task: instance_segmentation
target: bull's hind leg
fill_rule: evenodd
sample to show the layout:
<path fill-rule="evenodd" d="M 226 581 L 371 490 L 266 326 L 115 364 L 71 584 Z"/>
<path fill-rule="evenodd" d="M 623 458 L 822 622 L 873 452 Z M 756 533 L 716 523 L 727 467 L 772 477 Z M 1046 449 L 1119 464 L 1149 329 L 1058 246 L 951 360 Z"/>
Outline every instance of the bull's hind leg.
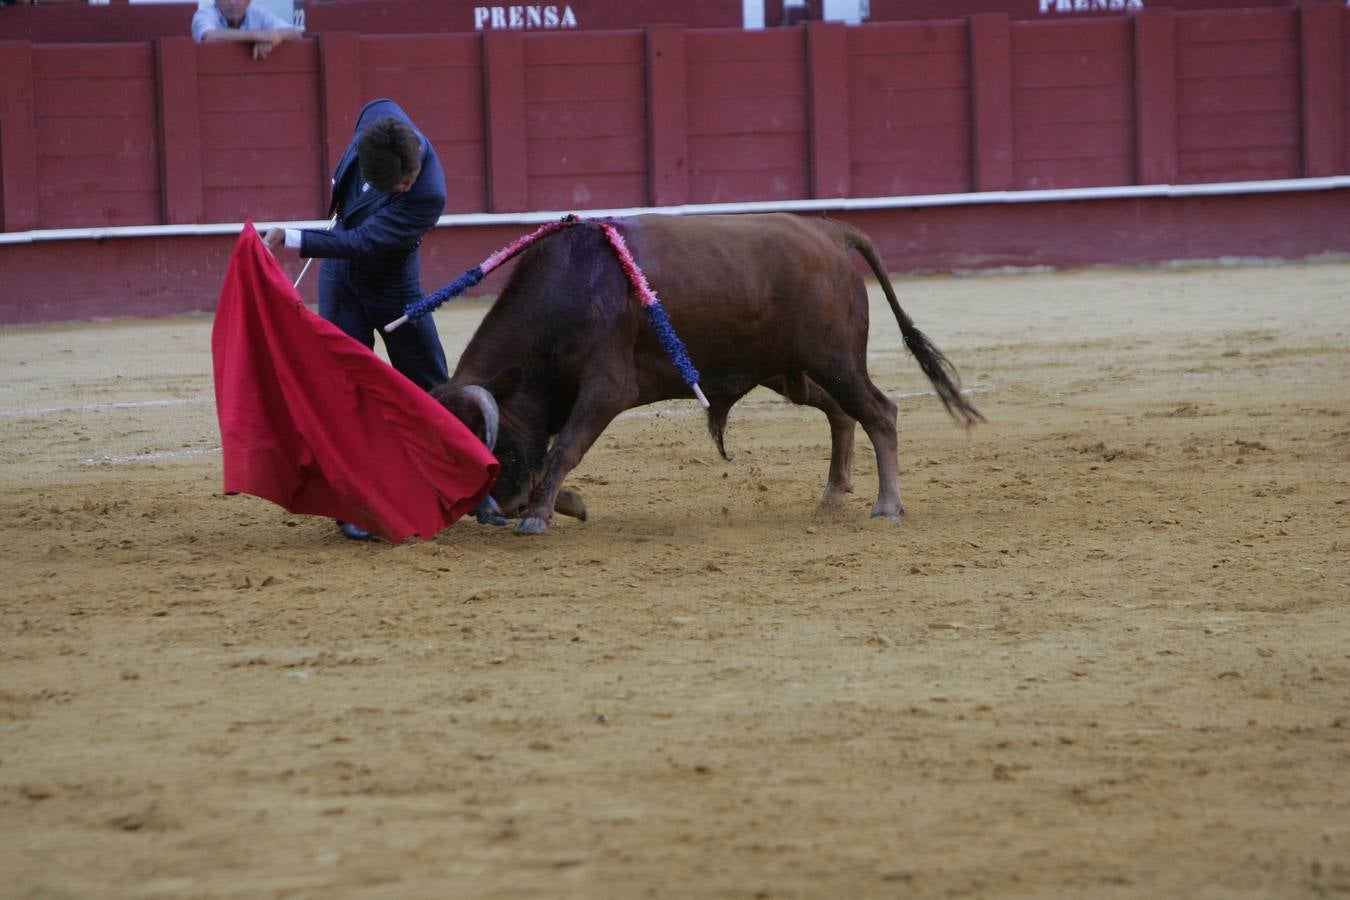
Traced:
<path fill-rule="evenodd" d="M 764 382 L 764 386 L 776 391 L 794 403 L 815 407 L 826 415 L 831 430 L 831 457 L 826 486 L 820 502 L 821 512 L 835 511 L 843 506 L 846 494 L 853 492 L 852 470 L 857 422 L 842 409 L 836 401 L 813 380 L 800 371 L 794 371 L 785 376 L 779 376 Z"/>
<path fill-rule="evenodd" d="M 878 497 L 870 515 L 898 523 L 904 511 L 898 484 L 898 464 L 897 409 L 894 403 L 870 381 L 863 369 L 839 376 L 830 376 L 815 372 L 810 373 L 816 381 L 837 403 L 844 413 L 860 423 L 873 445 L 876 456 L 878 480 Z"/>

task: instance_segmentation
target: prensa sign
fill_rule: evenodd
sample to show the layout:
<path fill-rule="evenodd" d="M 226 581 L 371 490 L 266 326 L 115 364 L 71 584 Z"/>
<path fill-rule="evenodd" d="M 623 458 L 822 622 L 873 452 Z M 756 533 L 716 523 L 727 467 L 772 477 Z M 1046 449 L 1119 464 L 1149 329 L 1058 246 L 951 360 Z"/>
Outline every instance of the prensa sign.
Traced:
<path fill-rule="evenodd" d="M 576 28 L 578 23 L 571 5 L 512 5 L 508 6 L 474 6 L 474 30 L 495 29 L 533 29 Z"/>
<path fill-rule="evenodd" d="M 1056 13 L 1115 12 L 1129 12 L 1140 11 L 1145 8 L 1142 0 L 1038 0 L 1039 14 Z"/>

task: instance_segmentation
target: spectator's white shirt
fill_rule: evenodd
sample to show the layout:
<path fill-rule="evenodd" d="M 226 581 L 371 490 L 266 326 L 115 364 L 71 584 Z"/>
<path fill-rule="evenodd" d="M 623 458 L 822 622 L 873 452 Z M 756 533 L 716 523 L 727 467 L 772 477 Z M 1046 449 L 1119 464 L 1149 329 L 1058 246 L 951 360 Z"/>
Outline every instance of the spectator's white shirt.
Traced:
<path fill-rule="evenodd" d="M 287 28 L 295 27 L 256 3 L 250 3 L 244 14 L 239 30 L 257 30 Z M 213 5 L 200 9 L 195 13 L 192 22 L 192 37 L 198 42 L 202 41 L 206 32 L 217 29 L 231 28 L 223 13 Z"/>

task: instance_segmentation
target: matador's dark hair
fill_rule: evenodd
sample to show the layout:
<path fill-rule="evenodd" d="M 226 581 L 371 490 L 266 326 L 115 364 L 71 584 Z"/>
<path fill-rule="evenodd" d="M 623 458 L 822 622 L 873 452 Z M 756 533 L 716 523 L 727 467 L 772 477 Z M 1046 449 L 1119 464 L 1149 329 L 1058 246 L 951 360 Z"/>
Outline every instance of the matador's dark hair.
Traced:
<path fill-rule="evenodd" d="M 357 141 L 357 156 L 362 178 L 376 190 L 390 191 L 421 164 L 422 144 L 417 134 L 405 121 L 393 116 L 381 116 L 362 130 Z"/>

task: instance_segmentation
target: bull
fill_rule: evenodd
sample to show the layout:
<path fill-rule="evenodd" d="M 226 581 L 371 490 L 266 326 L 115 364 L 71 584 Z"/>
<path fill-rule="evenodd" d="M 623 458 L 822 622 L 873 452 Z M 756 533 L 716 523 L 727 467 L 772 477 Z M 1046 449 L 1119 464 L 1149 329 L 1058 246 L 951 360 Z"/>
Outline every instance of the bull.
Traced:
<path fill-rule="evenodd" d="M 856 423 L 861 423 L 875 450 L 879 489 L 870 515 L 899 523 L 904 510 L 898 485 L 897 407 L 869 378 L 866 361 L 869 315 L 867 287 L 848 254 L 856 249 L 879 282 L 909 349 L 950 415 L 966 427 L 984 418 L 960 392 L 957 370 L 902 310 L 872 241 L 858 229 L 837 220 L 769 214 L 704 216 L 643 215 L 613 219 L 701 373 L 701 386 L 709 401 L 708 428 L 720 454 L 727 459 L 724 431 L 731 406 L 761 385 L 825 413 L 831 432 L 831 459 L 821 506 L 837 509 L 850 491 Z M 610 422 L 628 408 L 692 395 L 641 312 L 619 261 L 596 223 L 583 223 L 556 232 L 527 249 L 466 347 L 450 380 L 432 391 L 435 398 L 487 441 L 502 465 L 491 495 L 505 514 L 517 517 L 515 533 L 544 532 L 555 511 L 585 519 L 585 503 L 562 483 Z"/>

